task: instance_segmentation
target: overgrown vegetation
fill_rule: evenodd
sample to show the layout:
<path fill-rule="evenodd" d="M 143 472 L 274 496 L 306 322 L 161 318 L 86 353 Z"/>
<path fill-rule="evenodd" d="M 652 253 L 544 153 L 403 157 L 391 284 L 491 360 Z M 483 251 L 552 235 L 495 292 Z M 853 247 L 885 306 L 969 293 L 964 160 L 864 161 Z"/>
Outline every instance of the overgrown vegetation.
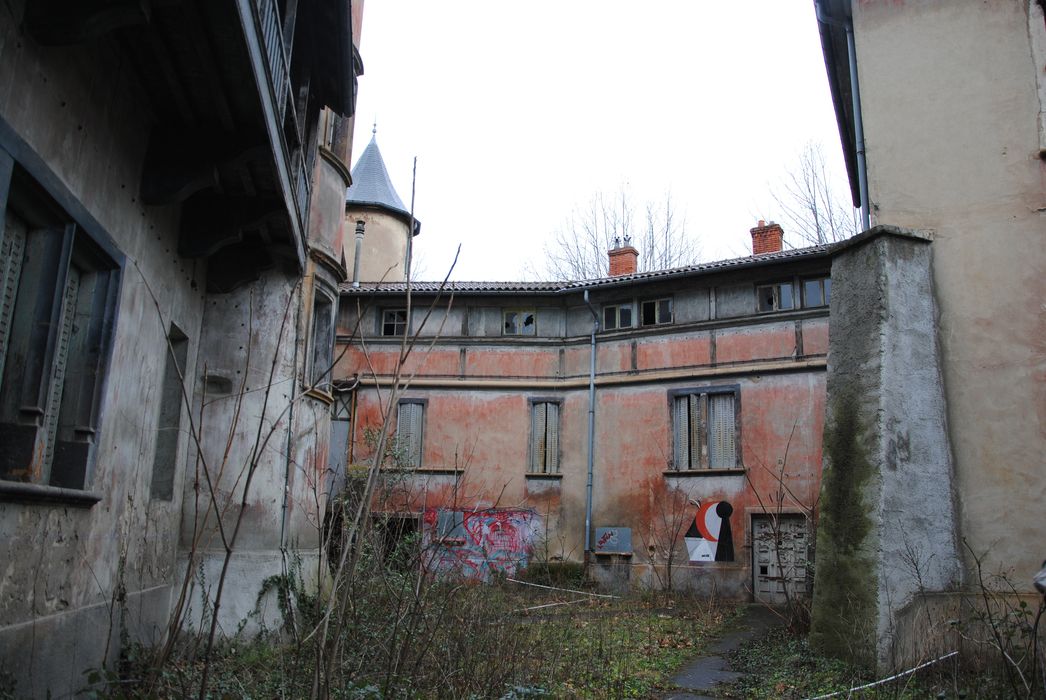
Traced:
<path fill-rule="evenodd" d="M 999 666 L 988 669 L 974 668 L 970 658 L 956 657 L 880 685 L 851 693 L 849 689 L 871 682 L 875 678 L 865 669 L 839 659 L 831 658 L 816 653 L 805 640 L 779 628 L 764 637 L 745 643 L 731 655 L 731 669 L 747 674 L 731 685 L 717 689 L 718 694 L 729 698 L 776 699 L 811 698 L 840 691 L 839 697 L 858 697 L 864 699 L 962 698 L 992 700 L 1026 696 L 1014 694 Z M 1026 697 L 1042 697 L 1038 694 Z"/>
<path fill-rule="evenodd" d="M 371 552 L 356 583 L 338 657 L 332 669 L 331 697 L 344 698 L 497 698 L 552 697 L 607 698 L 648 697 L 667 686 L 667 676 L 685 661 L 699 654 L 706 640 L 719 633 L 727 611 L 705 599 L 663 594 L 617 599 L 534 587 L 503 581 L 482 585 L 435 580 L 418 572 L 395 571 L 412 556 L 413 543 L 405 541 L 393 552 Z M 210 697 L 308 697 L 314 684 L 316 654 L 307 636 L 297 639 L 286 630 L 272 630 L 252 640 L 234 640 L 217 644 L 211 654 L 209 689 Z M 185 697 L 199 687 L 203 665 L 188 643 L 171 659 L 152 687 L 143 682 L 153 674 L 148 665 L 151 655 L 140 649 L 133 652 L 118 674 L 96 675 L 96 698 Z M 526 576 L 551 583 L 575 580 L 566 567 L 552 566 Z M 303 600 L 298 611 L 319 610 L 321 606 Z"/>

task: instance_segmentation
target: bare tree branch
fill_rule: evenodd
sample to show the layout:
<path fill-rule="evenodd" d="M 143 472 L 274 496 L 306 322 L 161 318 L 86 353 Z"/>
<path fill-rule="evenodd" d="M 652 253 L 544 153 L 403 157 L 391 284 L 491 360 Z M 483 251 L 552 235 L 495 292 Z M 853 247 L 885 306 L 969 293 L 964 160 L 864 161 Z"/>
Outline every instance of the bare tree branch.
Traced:
<path fill-rule="evenodd" d="M 833 180 L 828 172 L 822 147 L 819 143 L 807 142 L 797 161 L 778 187 L 771 192 L 777 211 L 776 215 L 788 235 L 799 238 L 799 245 L 816 245 L 844 240 L 860 232 L 859 212 L 850 205 L 846 190 Z"/>

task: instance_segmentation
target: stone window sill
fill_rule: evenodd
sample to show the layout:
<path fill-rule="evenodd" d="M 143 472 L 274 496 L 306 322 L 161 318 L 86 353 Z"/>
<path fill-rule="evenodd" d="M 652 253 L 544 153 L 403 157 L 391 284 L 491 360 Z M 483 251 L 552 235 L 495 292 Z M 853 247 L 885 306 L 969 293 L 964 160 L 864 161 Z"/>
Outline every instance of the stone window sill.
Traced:
<path fill-rule="evenodd" d="M 0 501 L 30 504 L 45 504 L 62 505 L 79 508 L 91 508 L 102 499 L 102 495 L 94 492 L 29 483 L 0 480 Z"/>
<path fill-rule="evenodd" d="M 737 468 L 698 469 L 688 470 L 666 470 L 662 473 L 667 477 L 681 477 L 685 478 L 692 477 L 715 476 L 742 476 L 746 474 L 747 470 L 744 466 Z"/>
<path fill-rule="evenodd" d="M 402 469 L 403 468 L 391 468 L 383 467 L 381 471 L 385 473 L 424 475 L 438 475 L 451 474 L 449 475 L 463 474 L 465 470 L 463 468 L 447 467 L 426 467 Z"/>
<path fill-rule="evenodd" d="M 524 475 L 527 480 L 532 479 L 536 480 L 545 479 L 557 480 L 561 479 L 563 475 L 560 473 L 551 473 L 529 472 Z"/>

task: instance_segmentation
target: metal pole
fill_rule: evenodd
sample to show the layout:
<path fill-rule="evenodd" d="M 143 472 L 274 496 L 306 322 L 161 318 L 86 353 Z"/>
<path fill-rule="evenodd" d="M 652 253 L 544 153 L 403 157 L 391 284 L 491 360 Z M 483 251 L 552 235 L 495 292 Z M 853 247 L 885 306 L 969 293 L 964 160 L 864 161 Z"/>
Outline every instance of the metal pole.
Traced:
<path fill-rule="evenodd" d="M 588 563 L 591 550 L 591 530 L 593 491 L 594 451 L 595 436 L 594 432 L 595 406 L 595 386 L 594 382 L 596 366 L 596 334 L 600 327 L 599 317 L 589 301 L 589 292 L 586 288 L 584 292 L 584 300 L 593 316 L 593 324 L 591 332 L 590 372 L 589 381 L 588 441 L 585 528 L 584 549 L 585 563 Z"/>
<path fill-rule="evenodd" d="M 359 279 L 360 271 L 360 262 L 361 252 L 364 235 L 365 222 L 361 220 L 356 221 L 355 236 L 355 245 L 354 262 L 352 282 L 352 286 L 357 289 L 360 285 Z"/>

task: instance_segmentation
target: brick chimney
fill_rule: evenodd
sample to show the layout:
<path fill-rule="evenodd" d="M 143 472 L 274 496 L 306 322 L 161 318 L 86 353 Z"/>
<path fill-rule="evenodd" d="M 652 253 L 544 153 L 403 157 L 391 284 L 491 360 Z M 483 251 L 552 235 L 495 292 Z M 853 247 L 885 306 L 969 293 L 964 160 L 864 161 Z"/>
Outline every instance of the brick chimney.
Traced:
<path fill-rule="evenodd" d="M 616 247 L 608 252 L 609 258 L 609 273 L 611 277 L 625 275 L 633 274 L 637 272 L 638 250 L 631 246 L 629 241 L 629 237 L 625 236 L 625 246 L 617 245 L 617 240 L 615 240 Z"/>
<path fill-rule="evenodd" d="M 783 230 L 781 226 L 774 222 L 767 222 L 759 220 L 757 226 L 750 230 L 752 241 L 752 254 L 757 255 L 781 251 L 783 243 Z"/>

